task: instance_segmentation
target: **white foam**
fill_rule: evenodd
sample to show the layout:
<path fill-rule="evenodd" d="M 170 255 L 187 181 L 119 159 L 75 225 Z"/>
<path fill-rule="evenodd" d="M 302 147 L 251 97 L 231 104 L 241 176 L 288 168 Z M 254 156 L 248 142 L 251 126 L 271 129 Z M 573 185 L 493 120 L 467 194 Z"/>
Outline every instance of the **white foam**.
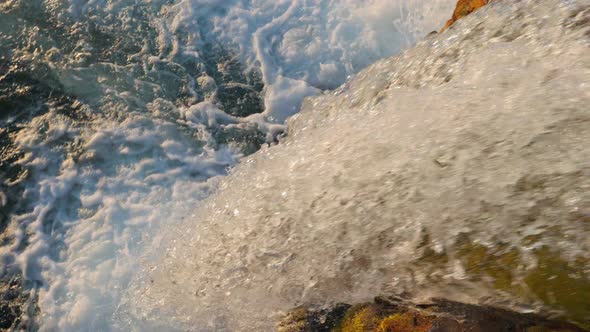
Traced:
<path fill-rule="evenodd" d="M 207 178 L 225 173 L 225 168 L 235 163 L 235 158 L 223 150 L 197 149 L 199 142 L 184 135 L 177 126 L 161 121 L 139 117 L 126 119 L 123 123 L 101 122 L 100 127 L 86 128 L 80 133 L 83 143 L 81 155 L 60 160 L 59 152 L 52 155 L 47 149 L 47 143 L 63 132 L 52 128 L 61 128 L 67 120 L 51 112 L 34 120 L 26 130 L 19 132 L 19 143 L 29 145 L 21 147 L 32 152 L 20 162 L 29 167 L 36 166 L 33 172 L 39 187 L 29 189 L 29 194 L 35 195 L 32 213 L 16 216 L 13 222 L 27 228 L 29 245 L 16 257 L 27 279 L 43 281 L 46 286 L 39 291 L 39 305 L 42 311 L 42 330 L 82 330 L 111 329 L 110 317 L 116 309 L 119 298 L 129 280 L 142 266 L 141 257 L 143 245 L 153 245 L 158 229 L 189 214 L 195 203 L 208 192 Z M 48 127 L 47 136 L 39 135 L 40 126 Z M 58 167 L 57 176 L 49 176 L 51 167 Z M 28 162 L 36 154 L 45 156 L 35 158 L 44 162 Z"/>
<path fill-rule="evenodd" d="M 241 60 L 249 66 L 260 70 L 266 87 L 265 102 L 267 120 L 276 123 L 281 123 L 299 110 L 303 97 L 318 94 L 321 89 L 332 89 L 342 84 L 346 78 L 379 59 L 394 54 L 411 45 L 433 30 L 438 30 L 452 11 L 455 1 L 449 0 L 430 1 L 384 0 L 361 1 L 357 0 L 323 0 L 309 1 L 297 0 L 267 1 L 263 0 L 247 1 L 226 1 L 222 3 L 215 1 L 182 0 L 175 7 L 176 14 L 172 28 L 178 30 L 193 32 L 189 40 L 201 40 L 199 25 L 203 23 L 203 18 L 208 17 L 213 23 L 213 30 L 208 32 L 229 46 L 237 50 Z"/>

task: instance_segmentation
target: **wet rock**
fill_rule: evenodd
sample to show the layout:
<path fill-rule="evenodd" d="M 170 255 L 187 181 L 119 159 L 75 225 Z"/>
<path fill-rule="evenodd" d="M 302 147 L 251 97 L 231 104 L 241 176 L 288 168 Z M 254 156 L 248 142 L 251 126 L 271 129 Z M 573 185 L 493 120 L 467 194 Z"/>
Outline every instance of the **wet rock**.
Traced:
<path fill-rule="evenodd" d="M 214 132 L 214 137 L 217 144 L 225 144 L 244 155 L 249 155 L 257 151 L 266 141 L 266 137 L 265 135 L 256 124 L 243 123 L 238 125 L 221 127 Z"/>
<path fill-rule="evenodd" d="M 6 331 L 25 330 L 30 327 L 24 314 L 28 311 L 28 299 L 30 295 L 29 292 L 25 291 L 22 286 L 22 278 L 18 275 L 6 275 L 0 278 L 0 331 Z"/>
<path fill-rule="evenodd" d="M 20 314 L 18 307 L 14 308 L 10 306 L 6 303 L 2 303 L 1 305 L 0 303 L 0 329 L 7 329 L 11 327 L 17 319 L 17 318 Z"/>
<path fill-rule="evenodd" d="M 229 83 L 221 86 L 218 92 L 218 98 L 223 104 L 223 110 L 228 114 L 239 117 L 244 117 L 253 114 L 260 113 L 264 108 L 262 99 L 260 93 L 250 86 L 244 84 L 234 83 Z"/>
<path fill-rule="evenodd" d="M 568 322 L 548 318 L 537 315 L 520 313 L 483 305 L 476 305 L 449 301 L 442 299 L 434 299 L 428 303 L 417 303 L 397 298 L 377 298 L 372 302 L 359 304 L 352 306 L 345 304 L 338 304 L 331 308 L 315 309 L 299 307 L 288 313 L 279 324 L 278 332 L 311 332 L 322 331 L 345 332 L 361 331 L 388 332 L 452 332 L 479 331 L 483 332 L 518 331 L 532 332 L 537 331 L 587 331 Z"/>
<path fill-rule="evenodd" d="M 215 97 L 215 103 L 219 105 L 224 112 L 231 115 L 239 117 L 244 117 L 264 111 L 264 104 L 262 91 L 264 86 L 260 73 L 255 70 L 247 70 L 235 57 L 231 52 L 219 44 L 215 43 L 210 43 L 205 46 L 203 50 L 203 59 L 207 79 L 201 79 L 199 83 L 207 96 L 207 90 L 212 90 L 209 86 L 214 85 L 216 89 Z"/>
<path fill-rule="evenodd" d="M 278 329 L 279 332 L 303 332 L 307 331 L 328 332 L 337 327 L 344 317 L 346 313 L 350 310 L 351 306 L 347 304 L 338 304 L 331 308 L 315 310 L 310 310 L 304 307 L 299 307 L 288 313 L 280 323 Z"/>
<path fill-rule="evenodd" d="M 448 28 L 452 25 L 458 20 L 470 14 L 481 7 L 489 3 L 490 0 L 458 0 L 457 4 L 451 19 L 447 21 L 447 22 L 440 32 L 442 32 Z"/>

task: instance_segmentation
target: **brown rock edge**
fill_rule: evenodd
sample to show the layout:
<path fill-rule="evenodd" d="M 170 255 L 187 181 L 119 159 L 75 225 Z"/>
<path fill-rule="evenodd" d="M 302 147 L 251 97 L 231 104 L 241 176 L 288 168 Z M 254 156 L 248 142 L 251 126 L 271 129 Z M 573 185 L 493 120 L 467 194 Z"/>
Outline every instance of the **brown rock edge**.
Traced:
<path fill-rule="evenodd" d="M 459 0 L 454 11 L 451 19 L 447 21 L 447 22 L 440 32 L 444 31 L 458 20 L 470 14 L 480 8 L 484 6 L 490 2 L 490 0 Z"/>
<path fill-rule="evenodd" d="M 414 303 L 400 298 L 390 297 L 386 298 L 378 297 L 372 302 L 355 305 L 339 304 L 327 309 L 312 309 L 305 307 L 298 307 L 284 316 L 278 327 L 278 332 L 411 332 L 499 332 L 508 331 L 515 332 L 519 331 L 528 332 L 569 332 L 590 331 L 567 322 L 548 318 L 533 314 L 520 313 L 489 306 L 468 304 L 439 299 L 434 299 L 428 303 Z"/>

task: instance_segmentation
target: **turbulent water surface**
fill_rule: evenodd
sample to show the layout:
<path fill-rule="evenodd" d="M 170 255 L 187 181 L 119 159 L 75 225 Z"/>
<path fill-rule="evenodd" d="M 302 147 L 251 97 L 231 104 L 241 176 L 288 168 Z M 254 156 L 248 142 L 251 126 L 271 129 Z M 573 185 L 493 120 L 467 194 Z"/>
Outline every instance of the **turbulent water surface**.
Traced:
<path fill-rule="evenodd" d="M 217 192 L 206 200 L 196 214 L 165 234 L 167 251 L 161 259 L 149 264 L 152 270 L 131 285 L 124 312 L 132 322 L 139 316 L 146 327 L 187 329 L 197 325 L 204 330 L 272 330 L 280 311 L 300 305 L 364 301 L 378 294 L 402 294 L 421 300 L 435 295 L 460 301 L 492 304 L 518 310 L 560 314 L 580 324 L 587 324 L 590 316 L 590 230 L 588 222 L 590 214 L 590 112 L 589 1 L 527 1 L 507 0 L 493 3 L 442 34 L 431 37 L 401 55 L 377 62 L 334 91 L 305 100 L 302 112 L 290 119 L 287 138 L 244 159 L 220 184 Z"/>
<path fill-rule="evenodd" d="M 590 324 L 590 263 L 590 148 L 590 56 L 589 0 L 500 0 L 392 58 L 444 24 L 454 7 L 455 0 L 226 0 L 6 0 L 0 4 L 0 283 L 21 275 L 24 287 L 19 298 L 26 313 L 17 325 L 44 331 L 272 331 L 281 312 L 301 304 L 322 305 L 340 301 L 359 302 L 381 294 L 401 294 L 421 298 L 435 295 L 461 301 L 489 303 L 520 310 L 563 314 L 574 322 Z"/>
<path fill-rule="evenodd" d="M 191 243 L 174 244 L 175 239 L 196 231 L 184 220 L 199 220 L 194 214 L 201 201 L 215 189 L 217 176 L 226 174 L 240 159 L 275 141 L 284 129 L 285 119 L 299 111 L 303 98 L 341 85 L 348 77 L 381 58 L 397 53 L 442 25 L 451 12 L 454 0 L 427 1 L 293 0 L 268 1 L 258 0 L 122 0 L 104 1 L 0 0 L 0 255 L 2 276 L 22 275 L 29 300 L 24 300 L 28 312 L 18 324 L 47 331 L 193 329 L 230 328 L 231 320 L 221 317 L 203 318 L 212 302 L 196 302 L 194 320 L 180 309 L 166 307 L 166 300 L 152 297 L 150 308 L 142 306 L 146 298 L 136 293 L 162 255 L 172 255 L 165 248 L 188 250 Z M 236 188 L 245 196 L 262 184 L 254 180 L 249 186 Z M 193 299 L 197 290 L 179 284 Z M 270 317 L 260 324 L 269 326 Z"/>

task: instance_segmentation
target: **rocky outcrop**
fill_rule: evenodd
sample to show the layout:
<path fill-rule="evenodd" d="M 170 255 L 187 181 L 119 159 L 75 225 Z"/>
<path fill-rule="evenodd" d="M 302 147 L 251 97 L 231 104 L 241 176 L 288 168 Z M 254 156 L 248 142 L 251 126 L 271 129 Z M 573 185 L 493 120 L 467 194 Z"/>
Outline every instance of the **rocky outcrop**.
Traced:
<path fill-rule="evenodd" d="M 442 32 L 448 28 L 452 25 L 458 20 L 468 15 L 489 3 L 490 0 L 459 0 L 457 4 L 451 19 L 447 21 L 447 22 L 440 32 Z"/>
<path fill-rule="evenodd" d="M 296 308 L 285 316 L 278 328 L 278 332 L 410 332 L 462 332 L 466 331 L 491 332 L 513 331 L 534 332 L 550 331 L 557 332 L 567 332 L 587 331 L 564 321 L 547 319 L 538 315 L 524 314 L 487 306 L 481 306 L 437 299 L 429 303 L 413 303 L 397 298 L 376 298 L 373 302 L 354 305 L 339 304 L 329 309 L 316 310 L 303 307 Z"/>

